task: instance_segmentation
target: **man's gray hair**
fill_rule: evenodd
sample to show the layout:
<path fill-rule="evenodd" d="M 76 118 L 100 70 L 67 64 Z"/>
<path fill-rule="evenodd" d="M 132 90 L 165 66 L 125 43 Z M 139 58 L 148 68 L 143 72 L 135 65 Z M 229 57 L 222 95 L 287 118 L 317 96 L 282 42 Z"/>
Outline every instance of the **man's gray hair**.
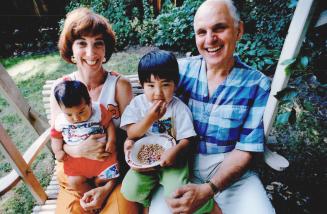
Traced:
<path fill-rule="evenodd" d="M 240 15 L 232 0 L 207 0 L 204 2 L 216 2 L 223 3 L 227 6 L 230 13 L 230 14 L 234 20 L 234 26 L 237 27 L 239 26 L 240 19 Z"/>

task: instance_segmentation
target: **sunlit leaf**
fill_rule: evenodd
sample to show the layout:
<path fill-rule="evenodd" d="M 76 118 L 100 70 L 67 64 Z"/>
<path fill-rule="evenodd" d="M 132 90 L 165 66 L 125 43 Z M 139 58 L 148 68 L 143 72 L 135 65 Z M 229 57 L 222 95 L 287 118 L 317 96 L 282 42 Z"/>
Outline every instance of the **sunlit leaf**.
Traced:
<path fill-rule="evenodd" d="M 279 115 L 278 115 L 276 120 L 277 124 L 286 124 L 288 122 L 291 112 L 286 112 L 281 114 Z"/>
<path fill-rule="evenodd" d="M 314 111 L 314 107 L 313 106 L 310 102 L 305 100 L 303 104 L 305 110 L 312 112 Z"/>
<path fill-rule="evenodd" d="M 273 60 L 269 59 L 270 58 L 265 58 L 264 61 L 266 64 L 270 65 L 274 63 Z"/>
<path fill-rule="evenodd" d="M 291 66 L 287 66 L 284 71 L 286 72 L 284 73 L 288 76 L 290 76 L 292 72 Z"/>
<path fill-rule="evenodd" d="M 301 56 L 301 64 L 303 68 L 306 68 L 307 67 L 309 62 L 309 58 L 307 56 L 303 56 L 302 58 Z"/>
<path fill-rule="evenodd" d="M 276 99 L 278 99 L 280 101 L 293 101 L 294 99 L 298 94 L 298 93 L 297 89 L 291 87 L 287 87 L 285 88 L 281 91 L 280 91 L 276 93 L 278 94 L 274 95 Z"/>
<path fill-rule="evenodd" d="M 288 59 L 280 63 L 282 65 L 288 66 L 292 64 L 297 60 L 295 59 Z"/>
<path fill-rule="evenodd" d="M 297 4 L 298 0 L 291 0 L 290 5 L 289 3 L 288 8 L 295 8 Z"/>

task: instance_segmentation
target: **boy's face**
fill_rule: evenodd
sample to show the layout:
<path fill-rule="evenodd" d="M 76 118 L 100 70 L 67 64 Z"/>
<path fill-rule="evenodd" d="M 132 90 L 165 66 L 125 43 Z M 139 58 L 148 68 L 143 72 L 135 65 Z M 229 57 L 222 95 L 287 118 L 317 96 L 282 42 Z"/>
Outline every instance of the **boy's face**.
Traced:
<path fill-rule="evenodd" d="M 83 100 L 81 104 L 77 106 L 75 106 L 68 108 L 61 104 L 60 107 L 66 118 L 70 123 L 75 123 L 84 122 L 88 120 L 91 116 L 92 112 L 91 104 L 86 104 L 84 100 Z"/>
<path fill-rule="evenodd" d="M 174 94 L 175 88 L 175 84 L 173 80 L 160 79 L 156 79 L 153 75 L 151 75 L 150 82 L 144 82 L 143 86 L 144 90 L 144 93 L 149 102 L 162 101 L 169 103 L 172 99 Z"/>

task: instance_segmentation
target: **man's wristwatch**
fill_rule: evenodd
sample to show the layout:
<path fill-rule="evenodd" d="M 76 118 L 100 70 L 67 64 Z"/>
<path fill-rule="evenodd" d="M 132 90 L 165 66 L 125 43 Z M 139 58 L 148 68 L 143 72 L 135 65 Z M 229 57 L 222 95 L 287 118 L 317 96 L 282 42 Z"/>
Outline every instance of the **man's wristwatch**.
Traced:
<path fill-rule="evenodd" d="M 220 193 L 219 188 L 209 180 L 205 182 L 208 183 L 211 189 L 214 194 L 214 196 L 215 196 Z"/>

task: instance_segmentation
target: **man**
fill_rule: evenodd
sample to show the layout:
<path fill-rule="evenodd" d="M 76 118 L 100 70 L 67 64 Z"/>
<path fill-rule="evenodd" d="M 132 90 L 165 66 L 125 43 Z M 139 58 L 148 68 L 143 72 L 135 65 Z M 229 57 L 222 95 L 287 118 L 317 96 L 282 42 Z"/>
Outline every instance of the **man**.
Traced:
<path fill-rule="evenodd" d="M 180 71 L 180 82 L 178 87 L 177 94 L 189 107 L 192 112 L 195 128 L 199 138 L 193 171 L 194 175 L 192 179 L 193 184 L 189 184 L 178 189 L 168 201 L 173 213 L 191 213 L 207 201 L 213 196 L 224 214 L 256 214 L 269 214 L 275 212 L 257 175 L 247 169 L 255 153 L 264 152 L 264 134 L 262 118 L 270 88 L 270 80 L 259 72 L 242 63 L 238 58 L 233 56 L 237 42 L 243 34 L 243 25 L 231 0 L 207 0 L 199 7 L 194 18 L 194 27 L 196 39 L 196 43 L 200 56 L 183 59 L 179 61 Z M 155 197 L 152 205 L 154 209 L 157 205 Z"/>

